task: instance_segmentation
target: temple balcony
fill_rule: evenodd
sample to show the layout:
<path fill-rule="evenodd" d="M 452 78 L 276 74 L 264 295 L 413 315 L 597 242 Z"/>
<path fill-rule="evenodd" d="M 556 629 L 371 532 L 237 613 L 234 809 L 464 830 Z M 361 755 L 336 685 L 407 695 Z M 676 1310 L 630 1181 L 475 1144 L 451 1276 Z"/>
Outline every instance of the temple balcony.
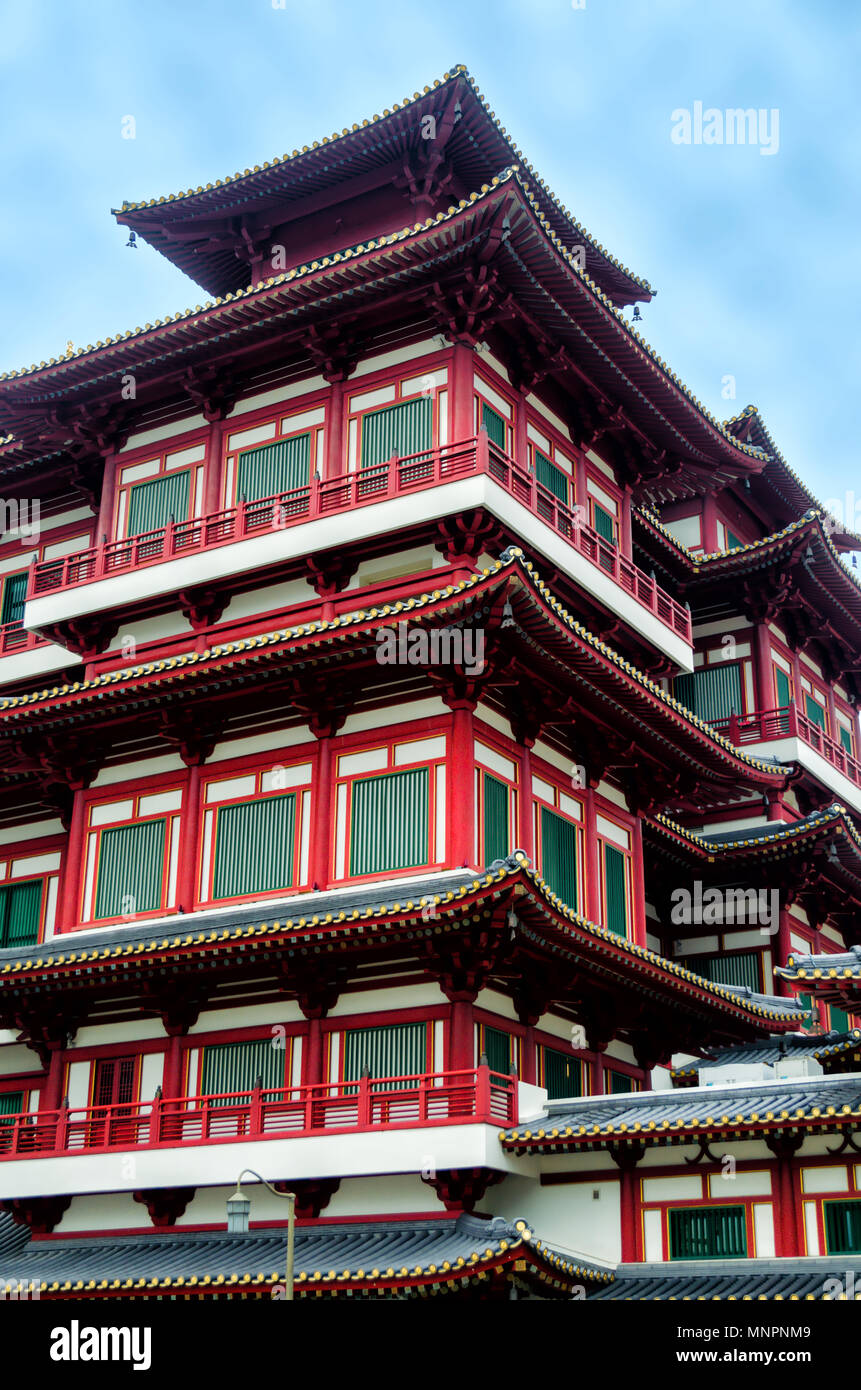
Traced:
<path fill-rule="evenodd" d="M 185 590 L 242 578 L 255 571 L 274 571 L 314 552 L 344 549 L 344 515 L 351 514 L 349 544 L 368 543 L 412 527 L 479 508 L 494 516 L 515 537 L 567 575 L 601 605 L 681 669 L 692 669 L 690 612 L 581 518 L 582 508 L 568 507 L 537 481 L 535 475 L 492 444 L 483 431 L 476 437 L 325 480 L 314 479 L 292 490 L 124 539 L 111 541 L 71 555 L 36 564 L 31 572 L 23 624 L 31 633 L 58 634 L 95 615 L 162 602 Z"/>
<path fill-rule="evenodd" d="M 861 815 L 861 763 L 813 721 L 800 711 L 793 702 L 784 707 L 732 716 L 728 719 L 714 721 L 713 725 L 736 745 L 747 749 L 758 756 L 771 757 L 782 763 L 796 762 L 831 791 L 840 802 Z"/>
<path fill-rule="evenodd" d="M 520 1166 L 503 1155 L 497 1139 L 500 1129 L 517 1123 L 519 1109 L 535 1110 L 547 1093 L 483 1066 L 469 1070 L 249 1091 L 37 1112 L 3 1117 L 0 1121 L 0 1160 L 5 1162 L 4 1192 L 21 1197 L 65 1189 L 80 1193 L 106 1190 L 106 1169 L 110 1169 L 109 1189 L 116 1189 L 116 1154 L 134 1152 L 136 1177 L 129 1187 L 215 1184 L 231 1182 L 243 1166 L 260 1167 L 294 1178 L 344 1172 L 345 1160 L 352 1175 L 483 1166 L 515 1170 Z"/>
<path fill-rule="evenodd" d="M 78 657 L 44 637 L 23 627 L 21 621 L 13 621 L 0 625 L 0 686 L 46 676 L 79 661 Z"/>

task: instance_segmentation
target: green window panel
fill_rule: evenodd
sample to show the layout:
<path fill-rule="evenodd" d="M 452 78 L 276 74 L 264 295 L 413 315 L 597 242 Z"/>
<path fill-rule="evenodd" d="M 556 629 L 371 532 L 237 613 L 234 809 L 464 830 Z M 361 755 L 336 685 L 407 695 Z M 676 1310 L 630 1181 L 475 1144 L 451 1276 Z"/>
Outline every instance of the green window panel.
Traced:
<path fill-rule="evenodd" d="M 507 423 L 504 417 L 486 402 L 481 400 L 481 426 L 487 433 L 489 441 L 502 450 L 506 450 L 507 432 Z"/>
<path fill-rule="evenodd" d="M 0 608 L 0 624 L 13 623 L 20 623 L 23 618 L 28 580 L 28 572 L 7 576 L 2 591 L 2 608 Z"/>
<path fill-rule="evenodd" d="M 536 449 L 535 454 L 536 478 L 539 483 L 561 501 L 567 504 L 568 500 L 569 479 L 567 474 L 544 455 Z"/>
<path fill-rule="evenodd" d="M 0 1128 L 4 1122 L 4 1117 L 10 1117 L 22 1113 L 24 1101 L 24 1092 L 6 1092 L 0 1094 Z"/>
<path fill-rule="evenodd" d="M 845 751 L 849 756 L 853 756 L 853 747 L 851 730 L 840 724 L 838 728 L 840 743 Z"/>
<path fill-rule="evenodd" d="M 711 1208 L 699 1207 L 669 1210 L 670 1259 L 743 1258 L 747 1256 L 747 1246 L 745 1212 L 743 1205 Z"/>
<path fill-rule="evenodd" d="M 308 485 L 310 477 L 311 433 L 307 432 L 299 435 L 240 453 L 238 459 L 236 497 L 249 503 Z"/>
<path fill-rule="evenodd" d="M 483 775 L 484 838 L 484 864 L 489 866 L 494 860 L 505 858 L 509 853 L 509 812 L 510 790 L 508 785 L 485 771 Z"/>
<path fill-rule="evenodd" d="M 433 404 L 430 396 L 424 396 L 369 413 L 362 419 L 361 436 L 360 468 L 364 469 L 384 463 L 394 456 L 401 458 L 432 449 Z"/>
<path fill-rule="evenodd" d="M 727 551 L 732 551 L 736 549 L 743 548 L 744 542 L 737 537 L 727 528 L 726 533 L 726 547 Z"/>
<path fill-rule="evenodd" d="M 172 519 L 176 522 L 187 520 L 189 510 L 190 474 L 188 470 L 169 474 L 133 486 L 129 493 L 128 535 L 132 537 L 162 528 Z"/>
<path fill-rule="evenodd" d="M 43 891 L 43 880 L 39 879 L 16 884 L 9 884 L 0 889 L 0 947 L 35 944 L 38 939 Z"/>
<path fill-rule="evenodd" d="M 358 1081 L 365 1071 L 373 1078 L 422 1075 L 427 1072 L 428 1052 L 427 1024 L 423 1023 L 406 1023 L 386 1026 L 347 1030 L 342 1036 L 343 1076 L 345 1081 Z"/>
<path fill-rule="evenodd" d="M 97 873 L 97 885 L 94 917 L 98 919 L 155 910 L 161 907 L 166 836 L 166 819 L 159 819 L 102 831 Z"/>
<path fill-rule="evenodd" d="M 490 1070 L 507 1075 L 511 1072 L 513 1060 L 513 1040 L 512 1035 L 504 1031 L 491 1027 L 484 1027 L 482 1031 L 482 1050 L 487 1059 Z"/>
<path fill-rule="evenodd" d="M 287 1049 L 274 1043 L 284 1040 L 277 1038 L 264 1039 L 209 1046 L 203 1048 L 200 1090 L 201 1095 L 216 1096 L 220 1094 L 253 1090 L 257 1081 L 261 1079 L 264 1092 L 279 1090 L 285 1086 L 285 1068 Z M 215 1105 L 230 1105 L 230 1100 L 219 1100 Z"/>
<path fill-rule="evenodd" d="M 291 793 L 218 807 L 216 822 L 213 891 L 213 898 L 220 898 L 274 891 L 292 886 L 294 870 L 296 795 Z"/>
<path fill-rule="evenodd" d="M 798 994 L 795 999 L 802 1007 L 808 1013 L 812 1011 L 812 996 L 809 994 Z M 811 1020 L 807 1020 L 808 1024 Z"/>
<path fill-rule="evenodd" d="M 578 1058 L 549 1048 L 543 1048 L 543 1072 L 544 1084 L 550 1100 L 582 1096 L 582 1064 Z"/>
<path fill-rule="evenodd" d="M 616 847 L 604 842 L 603 847 L 606 908 L 606 927 L 621 936 L 628 936 L 628 914 L 626 856 Z"/>
<path fill-rule="evenodd" d="M 681 963 L 688 969 L 711 982 L 729 985 L 746 986 L 757 993 L 762 991 L 761 965 L 761 956 L 759 951 L 753 950 L 724 955 L 702 956 L 688 956 Z"/>
<path fill-rule="evenodd" d="M 553 891 L 557 893 L 566 905 L 576 910 L 578 906 L 577 879 L 577 830 L 574 824 L 542 805 L 540 818 L 542 855 L 541 873 Z"/>
<path fill-rule="evenodd" d="M 849 1028 L 849 1016 L 847 1012 L 839 1008 L 832 1005 L 829 1010 L 830 1028 L 840 1032 L 846 1032 Z"/>
<path fill-rule="evenodd" d="M 826 1201 L 823 1206 L 827 1254 L 845 1254 L 861 1252 L 861 1199 L 842 1201 Z"/>
<path fill-rule="evenodd" d="M 778 708 L 785 708 L 791 704 L 791 685 L 789 677 L 780 667 L 774 666 Z"/>
<path fill-rule="evenodd" d="M 593 528 L 602 538 L 616 546 L 616 521 L 612 514 L 593 500 Z"/>
<path fill-rule="evenodd" d="M 805 712 L 809 721 L 824 731 L 826 727 L 826 718 L 824 709 L 815 700 L 811 695 L 805 693 Z"/>
<path fill-rule="evenodd" d="M 624 1094 L 633 1093 L 635 1089 L 633 1078 L 623 1073 L 613 1070 L 609 1072 L 610 1078 L 610 1094 Z"/>
<path fill-rule="evenodd" d="M 362 875 L 423 865 L 429 862 L 430 773 L 427 767 L 355 780 L 352 795 L 350 875 Z"/>
<path fill-rule="evenodd" d="M 674 697 L 694 714 L 707 722 L 712 722 L 727 719 L 733 714 L 741 714 L 743 710 L 742 683 L 740 663 L 721 664 L 701 669 L 691 674 L 678 676 L 674 683 Z"/>

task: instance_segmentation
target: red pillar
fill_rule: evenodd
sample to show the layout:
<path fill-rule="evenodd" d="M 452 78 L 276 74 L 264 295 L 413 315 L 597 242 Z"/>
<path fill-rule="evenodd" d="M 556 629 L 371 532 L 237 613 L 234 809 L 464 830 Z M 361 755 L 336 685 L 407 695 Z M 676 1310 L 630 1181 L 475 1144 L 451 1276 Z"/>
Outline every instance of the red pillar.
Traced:
<path fill-rule="evenodd" d="M 346 469 L 344 458 L 344 383 L 340 380 L 331 382 L 327 411 L 326 432 L 326 453 L 323 471 L 323 480 L 339 477 Z"/>
<path fill-rule="evenodd" d="M 586 888 L 586 917 L 594 923 L 599 924 L 601 920 L 601 890 L 599 846 L 597 835 L 597 815 L 594 790 L 590 786 L 586 792 L 585 820 Z"/>
<path fill-rule="evenodd" d="M 164 1057 L 164 1066 L 162 1086 L 163 1099 L 170 1100 L 180 1097 L 183 1093 L 183 1058 L 180 1034 L 168 1035 L 168 1042 Z"/>
<path fill-rule="evenodd" d="M 474 395 L 474 367 L 473 350 L 465 343 L 455 343 L 452 354 L 451 383 L 451 396 L 452 400 L 451 415 L 452 425 L 450 438 L 454 444 L 470 438 L 476 433 L 473 399 Z"/>
<path fill-rule="evenodd" d="M 631 506 L 631 487 L 627 484 L 624 489 L 620 509 L 620 553 L 627 558 L 632 558 L 632 529 Z"/>
<path fill-rule="evenodd" d="M 645 885 L 642 832 L 642 822 L 638 816 L 634 822 L 632 841 L 633 939 L 636 944 L 646 945 Z"/>
<path fill-rule="evenodd" d="M 535 856 L 532 784 L 531 751 L 534 740 L 523 738 L 520 750 L 520 784 L 518 802 L 518 847 L 522 849 L 534 864 Z"/>
<path fill-rule="evenodd" d="M 310 883 L 320 889 L 327 887 L 333 872 L 332 856 L 333 842 L 333 768 L 332 739 L 329 734 L 318 735 L 318 751 L 316 775 L 312 798 L 312 822 L 309 865 Z"/>
<path fill-rule="evenodd" d="M 449 702 L 452 710 L 451 739 L 447 781 L 448 863 L 455 867 L 472 864 L 474 855 L 475 833 L 475 786 L 473 716 L 474 705 L 467 700 Z"/>
<path fill-rule="evenodd" d="M 302 1085 L 317 1085 L 323 1082 L 323 1064 L 324 1056 L 322 1020 L 318 1018 L 310 1018 L 303 1041 L 302 1064 Z"/>
<path fill-rule="evenodd" d="M 81 790 L 73 793 L 73 806 L 59 895 L 57 921 L 57 930 L 62 931 L 70 930 L 80 922 L 80 905 L 81 883 L 85 857 L 85 802 Z"/>
<path fill-rule="evenodd" d="M 790 1258 L 801 1256 L 803 1250 L 800 1190 L 798 1185 L 794 1156 L 802 1144 L 802 1136 L 792 1138 L 776 1139 L 768 1144 L 775 1156 L 773 1185 L 775 1238 L 775 1249 L 777 1257 Z"/>
<path fill-rule="evenodd" d="M 515 408 L 514 425 L 514 461 L 523 469 L 527 469 L 529 458 L 527 420 L 526 393 L 520 391 L 518 396 Z"/>
<path fill-rule="evenodd" d="M 40 1113 L 59 1109 L 64 1093 L 65 1067 L 66 1053 L 62 1047 L 57 1046 L 51 1049 L 46 1081 L 41 1089 L 38 1108 Z"/>
<path fill-rule="evenodd" d="M 776 936 L 771 938 L 773 959 L 773 966 L 785 965 L 792 951 L 790 929 L 790 919 L 788 910 L 780 907 L 778 917 L 778 930 Z M 766 981 L 766 989 L 769 993 L 775 985 L 778 995 L 792 996 L 793 992 L 786 981 L 776 976 L 772 986 Z"/>
<path fill-rule="evenodd" d="M 114 511 L 117 475 L 120 467 L 120 461 L 115 453 L 106 455 L 103 475 L 102 488 L 96 523 L 94 543 L 100 545 L 104 536 L 109 540 L 113 539 Z"/>
<path fill-rule="evenodd" d="M 222 509 L 222 502 L 225 507 L 231 505 L 231 499 L 222 498 L 223 447 L 222 442 L 226 428 L 221 422 L 213 421 L 210 425 L 205 461 L 203 509 L 203 514 L 208 515 Z"/>
<path fill-rule="evenodd" d="M 621 1263 L 636 1262 L 642 1258 L 642 1241 L 640 1236 L 639 1183 L 636 1167 L 638 1156 L 624 1152 L 614 1156 L 619 1167 L 620 1177 Z"/>
<path fill-rule="evenodd" d="M 473 1004 L 471 1001 L 457 1000 L 451 1003 L 447 1070 L 452 1071 L 472 1070 L 476 1063 L 475 1050 Z"/>
<path fill-rule="evenodd" d="M 526 1026 L 522 1042 L 521 1078 L 524 1083 L 536 1085 L 536 1055 L 535 1032 L 533 1026 Z"/>
<path fill-rule="evenodd" d="M 717 511 L 715 499 L 712 495 L 708 495 L 704 498 L 702 521 L 702 540 L 705 553 L 713 553 L 718 550 L 717 519 Z"/>
<path fill-rule="evenodd" d="M 772 674 L 771 647 L 767 625 L 764 621 L 757 624 L 754 631 L 755 677 L 755 709 L 760 710 L 769 710 L 774 708 L 776 699 Z"/>
<path fill-rule="evenodd" d="M 181 845 L 179 874 L 177 888 L 177 906 L 187 913 L 193 911 L 197 894 L 197 881 L 200 841 L 200 812 L 201 778 L 199 765 L 190 766 L 181 832 Z"/>

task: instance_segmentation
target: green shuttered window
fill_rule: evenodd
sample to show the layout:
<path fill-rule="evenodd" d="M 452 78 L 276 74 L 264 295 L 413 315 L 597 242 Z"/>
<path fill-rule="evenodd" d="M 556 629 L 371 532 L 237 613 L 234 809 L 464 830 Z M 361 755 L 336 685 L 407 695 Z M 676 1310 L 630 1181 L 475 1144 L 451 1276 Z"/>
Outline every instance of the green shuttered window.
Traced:
<path fill-rule="evenodd" d="M 689 1208 L 669 1210 L 670 1259 L 721 1258 L 744 1258 L 747 1254 L 745 1211 L 743 1206 L 709 1208 Z"/>
<path fill-rule="evenodd" d="M 849 1028 L 849 1016 L 847 1012 L 837 1007 L 832 1005 L 829 1010 L 830 1029 L 845 1033 Z"/>
<path fill-rule="evenodd" d="M 633 1093 L 635 1089 L 633 1078 L 626 1074 L 614 1070 L 609 1072 L 610 1080 L 610 1094 L 624 1094 Z"/>
<path fill-rule="evenodd" d="M 24 1092 L 6 1092 L 0 1094 L 0 1128 L 11 1123 L 10 1117 L 20 1114 L 23 1110 L 24 1098 Z"/>
<path fill-rule="evenodd" d="M 302 434 L 241 453 L 238 458 L 236 495 L 248 503 L 308 485 L 310 475 L 311 433 L 307 432 Z"/>
<path fill-rule="evenodd" d="M 421 1075 L 427 1071 L 427 1025 L 423 1023 L 408 1023 L 387 1026 L 348 1030 L 343 1035 L 343 1080 L 348 1081 L 358 1080 L 366 1070 L 372 1078 Z"/>
<path fill-rule="evenodd" d="M 569 481 L 565 472 L 556 466 L 553 462 L 536 449 L 535 454 L 536 478 L 539 483 L 561 501 L 567 503 Z"/>
<path fill-rule="evenodd" d="M 176 523 L 188 518 L 190 483 L 190 473 L 186 471 L 166 474 L 164 476 L 135 485 L 129 491 L 128 536 L 135 536 L 164 527 L 172 518 Z"/>
<path fill-rule="evenodd" d="M 743 547 L 744 543 L 727 528 L 726 533 L 726 545 L 727 551 L 732 551 Z"/>
<path fill-rule="evenodd" d="M 826 1250 L 828 1254 L 844 1254 L 861 1252 L 861 1200 L 825 1202 L 823 1207 L 826 1241 Z"/>
<path fill-rule="evenodd" d="M 689 970 L 712 982 L 729 985 L 744 985 L 756 993 L 762 990 L 760 951 L 754 950 L 725 955 L 703 956 L 689 956 L 681 962 Z"/>
<path fill-rule="evenodd" d="M 811 695 L 805 693 L 805 712 L 808 719 L 812 723 L 824 731 L 826 727 L 826 718 L 824 709 L 815 700 Z"/>
<path fill-rule="evenodd" d="M 543 1048 L 543 1081 L 550 1100 L 580 1096 L 582 1092 L 582 1066 L 579 1058 L 548 1048 Z"/>
<path fill-rule="evenodd" d="M 433 411 L 432 399 L 428 396 L 407 401 L 369 413 L 362 419 L 360 468 L 364 469 L 384 463 L 394 456 L 405 457 L 428 450 L 432 447 Z"/>
<path fill-rule="evenodd" d="M 853 753 L 852 735 L 851 730 L 842 725 L 838 726 L 839 739 L 844 751 L 852 757 Z"/>
<path fill-rule="evenodd" d="M 506 421 L 502 415 L 494 409 L 487 402 L 481 401 L 481 427 L 486 431 L 490 442 L 504 451 L 506 447 Z"/>
<path fill-rule="evenodd" d="M 593 501 L 593 529 L 604 539 L 614 545 L 616 544 L 616 525 L 615 518 L 604 508 L 597 503 Z"/>
<path fill-rule="evenodd" d="M 497 859 L 505 858 L 509 852 L 509 804 L 510 796 L 509 787 L 502 781 L 485 772 L 483 776 L 484 838 L 484 864 L 488 865 Z"/>
<path fill-rule="evenodd" d="M 98 919 L 155 910 L 161 906 L 163 883 L 166 834 L 166 820 L 160 819 L 102 831 L 97 872 L 97 885 L 94 917 Z"/>
<path fill-rule="evenodd" d="M 791 689 L 790 680 L 787 674 L 781 668 L 774 666 L 778 708 L 786 708 L 791 702 Z"/>
<path fill-rule="evenodd" d="M 482 1029 L 482 1051 L 486 1056 L 490 1070 L 507 1075 L 511 1072 L 513 1060 L 513 1040 L 512 1035 L 502 1030 L 487 1026 Z"/>
<path fill-rule="evenodd" d="M 35 944 L 38 939 L 43 891 L 43 879 L 0 887 L 0 947 Z"/>
<path fill-rule="evenodd" d="M 224 898 L 246 894 L 268 892 L 289 887 L 293 884 L 296 808 L 295 793 L 218 807 L 216 823 L 213 898 Z"/>
<path fill-rule="evenodd" d="M 201 1094 L 210 1096 L 218 1094 L 253 1090 L 259 1077 L 264 1091 L 280 1090 L 285 1084 L 285 1064 L 287 1052 L 284 1046 L 273 1045 L 280 1039 L 264 1038 L 264 1039 L 209 1046 L 203 1049 L 200 1090 Z M 219 1101 L 224 1106 L 230 1101 Z"/>
<path fill-rule="evenodd" d="M 674 685 L 674 697 L 701 719 L 710 722 L 729 718 L 733 714 L 743 713 L 741 670 L 739 662 L 706 667 L 691 674 L 678 676 Z"/>
<path fill-rule="evenodd" d="M 620 850 L 605 842 L 603 848 L 605 885 L 606 923 L 607 928 L 622 936 L 627 936 L 628 926 L 627 878 L 626 857 Z"/>
<path fill-rule="evenodd" d="M 577 909 L 577 830 L 575 825 L 542 805 L 541 814 L 542 876 L 568 907 Z"/>
<path fill-rule="evenodd" d="M 2 608 L 0 608 L 0 624 L 13 623 L 20 623 L 23 618 L 28 580 L 27 571 L 23 573 L 8 576 L 3 584 L 2 595 Z"/>
<path fill-rule="evenodd" d="M 353 783 L 350 855 L 350 875 L 359 875 L 406 868 L 427 864 L 429 856 L 430 775 L 428 767 L 358 779 Z"/>

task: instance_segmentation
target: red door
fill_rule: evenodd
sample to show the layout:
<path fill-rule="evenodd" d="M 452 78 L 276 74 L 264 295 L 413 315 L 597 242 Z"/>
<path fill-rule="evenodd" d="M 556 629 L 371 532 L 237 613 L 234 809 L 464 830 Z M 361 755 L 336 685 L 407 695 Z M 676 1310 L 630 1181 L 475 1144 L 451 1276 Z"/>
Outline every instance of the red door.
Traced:
<path fill-rule="evenodd" d="M 132 1056 L 99 1060 L 96 1064 L 93 1091 L 94 1119 L 98 1119 L 91 1129 L 91 1144 L 114 1144 L 134 1141 L 135 1122 L 132 1118 L 135 1082 L 135 1066 L 136 1058 Z"/>

